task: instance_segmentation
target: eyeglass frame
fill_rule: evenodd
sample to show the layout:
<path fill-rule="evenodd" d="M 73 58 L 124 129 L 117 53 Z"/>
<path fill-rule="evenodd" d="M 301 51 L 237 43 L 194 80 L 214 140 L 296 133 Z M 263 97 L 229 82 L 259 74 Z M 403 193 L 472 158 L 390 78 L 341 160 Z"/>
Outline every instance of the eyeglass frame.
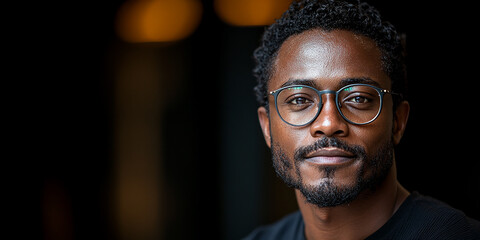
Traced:
<path fill-rule="evenodd" d="M 318 117 L 323 107 L 322 95 L 327 94 L 335 94 L 335 104 L 338 112 L 342 117 L 346 121 L 351 124 L 358 125 L 364 125 L 369 124 L 376 120 L 381 113 L 383 106 L 383 98 L 385 94 L 389 94 L 394 95 L 401 96 L 401 94 L 392 92 L 392 91 L 374 86 L 369 84 L 359 83 L 351 84 L 341 87 L 338 91 L 332 90 L 319 90 L 311 86 L 305 85 L 291 85 L 279 88 L 279 89 L 269 92 L 269 94 L 274 96 L 274 100 L 275 106 L 277 113 L 283 122 L 284 122 L 291 126 L 298 127 L 303 127 L 308 125 L 315 121 Z M 279 111 L 277 102 L 279 93 L 285 89 L 294 88 L 296 87 L 305 87 L 311 89 L 315 91 L 319 97 L 319 104 L 317 112 L 313 118 L 309 121 L 307 123 L 298 125 L 292 124 L 286 121 L 282 116 Z M 366 86 L 370 87 L 374 89 L 378 92 L 380 99 L 380 104 L 379 109 L 376 115 L 370 120 L 364 123 L 356 123 L 350 120 L 344 115 L 340 109 L 338 98 L 340 92 L 343 90 L 354 86 Z"/>

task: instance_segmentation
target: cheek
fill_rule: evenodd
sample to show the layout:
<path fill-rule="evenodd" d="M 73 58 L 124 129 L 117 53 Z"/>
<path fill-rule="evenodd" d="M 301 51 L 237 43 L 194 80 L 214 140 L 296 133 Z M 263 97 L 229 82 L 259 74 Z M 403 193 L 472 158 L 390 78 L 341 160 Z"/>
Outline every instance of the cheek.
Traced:
<path fill-rule="evenodd" d="M 364 146 L 368 156 L 376 153 L 383 143 L 392 139 L 393 121 L 393 116 L 391 108 L 383 111 L 377 119 L 373 122 L 369 124 L 360 126 L 351 126 L 350 131 L 351 137 L 360 141 L 354 144 L 356 144 Z"/>
<path fill-rule="evenodd" d="M 287 124 L 283 122 L 277 114 L 275 109 L 271 109 L 270 116 L 270 132 L 272 140 L 279 144 L 281 147 L 283 152 L 287 155 L 289 159 L 293 160 L 294 153 L 297 148 L 311 144 L 311 142 L 305 142 L 305 138 L 309 136 L 308 128 L 300 128 L 298 129 Z"/>

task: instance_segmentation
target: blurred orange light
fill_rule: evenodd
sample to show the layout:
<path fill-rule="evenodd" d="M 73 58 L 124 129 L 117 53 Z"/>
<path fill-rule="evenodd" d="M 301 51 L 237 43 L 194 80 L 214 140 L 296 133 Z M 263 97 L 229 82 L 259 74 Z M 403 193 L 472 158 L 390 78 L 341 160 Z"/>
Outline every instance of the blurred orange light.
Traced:
<path fill-rule="evenodd" d="M 223 21 L 234 26 L 257 26 L 268 25 L 272 23 L 281 16 L 283 12 L 287 10 L 289 5 L 293 0 L 215 0 L 214 4 L 216 12 Z"/>
<path fill-rule="evenodd" d="M 118 12 L 116 26 L 117 33 L 119 37 L 128 42 L 163 42 L 176 41 L 184 38 L 190 35 L 196 28 L 200 21 L 202 13 L 202 6 L 199 0 L 127 0 L 120 8 Z"/>

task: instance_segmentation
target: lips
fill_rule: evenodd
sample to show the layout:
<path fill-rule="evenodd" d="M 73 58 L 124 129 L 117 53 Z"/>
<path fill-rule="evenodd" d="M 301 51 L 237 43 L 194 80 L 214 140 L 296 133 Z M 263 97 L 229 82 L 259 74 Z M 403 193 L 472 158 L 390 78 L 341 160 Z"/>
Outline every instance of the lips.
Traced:
<path fill-rule="evenodd" d="M 311 153 L 306 156 L 305 160 L 309 162 L 314 164 L 325 165 L 339 165 L 348 163 L 352 161 L 355 157 L 356 156 L 352 153 L 339 148 L 331 147 L 326 147 L 328 148 L 323 148 Z"/>

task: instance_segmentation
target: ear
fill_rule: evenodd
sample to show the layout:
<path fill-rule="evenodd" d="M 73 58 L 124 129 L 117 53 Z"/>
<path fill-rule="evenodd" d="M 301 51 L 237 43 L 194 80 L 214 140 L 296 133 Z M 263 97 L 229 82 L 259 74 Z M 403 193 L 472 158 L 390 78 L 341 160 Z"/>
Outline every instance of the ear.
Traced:
<path fill-rule="evenodd" d="M 406 101 L 402 101 L 397 107 L 396 109 L 394 122 L 393 135 L 394 144 L 396 145 L 399 144 L 402 137 L 406 128 L 407 123 L 409 115 L 410 107 L 408 102 Z"/>
<path fill-rule="evenodd" d="M 263 107 L 259 107 L 257 111 L 258 117 L 264 138 L 266 143 L 269 148 L 271 147 L 271 139 L 270 126 L 270 122 L 268 114 L 266 108 L 262 106 Z"/>

